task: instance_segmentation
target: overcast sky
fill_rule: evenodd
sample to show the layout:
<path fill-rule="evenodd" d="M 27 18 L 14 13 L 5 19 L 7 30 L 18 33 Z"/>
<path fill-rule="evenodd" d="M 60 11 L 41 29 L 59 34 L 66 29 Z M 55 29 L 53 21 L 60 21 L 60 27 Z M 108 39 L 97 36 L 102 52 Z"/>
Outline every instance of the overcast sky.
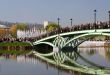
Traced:
<path fill-rule="evenodd" d="M 65 25 L 70 25 L 70 20 L 68 19 L 73 18 L 73 24 L 78 24 L 82 23 L 93 22 L 94 18 L 94 14 L 93 10 L 96 9 L 97 11 L 97 20 L 100 21 L 107 21 L 108 19 L 108 12 L 110 9 L 110 0 L 0 0 L 0 20 L 4 21 L 15 22 L 21 22 L 38 23 L 44 23 L 42 22 L 46 20 L 48 21 L 52 21 L 57 23 L 57 19 L 59 16 L 60 20 L 60 24 Z"/>

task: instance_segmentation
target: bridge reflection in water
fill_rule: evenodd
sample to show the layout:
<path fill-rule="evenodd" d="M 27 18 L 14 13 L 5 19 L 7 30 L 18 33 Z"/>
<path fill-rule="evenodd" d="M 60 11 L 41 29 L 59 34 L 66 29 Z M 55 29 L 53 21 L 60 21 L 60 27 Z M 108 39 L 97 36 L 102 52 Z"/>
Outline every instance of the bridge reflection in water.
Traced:
<path fill-rule="evenodd" d="M 110 67 L 110 48 L 104 47 L 96 47 L 92 48 L 78 48 L 79 51 L 82 56 L 88 60 L 95 63 L 105 67 Z M 77 62 L 79 62 L 81 64 L 90 66 L 92 65 L 88 64 L 82 60 L 80 59 L 78 59 Z"/>
<path fill-rule="evenodd" d="M 54 53 L 52 56 L 48 54 L 47 55 L 43 54 L 40 54 L 36 52 L 34 52 L 35 55 L 41 59 L 46 61 L 57 66 L 58 67 L 64 68 L 65 69 L 73 71 L 71 72 L 77 71 L 85 73 L 93 74 L 97 74 L 102 75 L 100 74 L 104 75 L 107 74 L 105 75 L 110 75 L 105 73 L 110 73 L 109 69 L 110 67 L 110 61 L 109 61 L 102 56 L 104 52 L 105 53 L 106 53 L 108 54 L 104 56 L 107 56 L 109 59 L 109 49 L 107 48 L 79 48 L 78 50 L 71 52 L 66 52 L 66 53 L 64 52 Z M 103 53 L 99 52 L 102 51 Z M 51 61 L 52 60 L 54 61 Z"/>
<path fill-rule="evenodd" d="M 53 75 L 72 75 L 70 74 L 75 75 L 90 75 L 88 74 L 82 74 L 84 73 L 69 70 L 68 71 L 67 73 L 63 72 L 68 70 L 65 70 L 61 70 L 62 68 L 52 64 L 50 64 L 47 62 L 43 60 L 37 58 L 33 56 L 21 55 L 18 56 L 14 55 L 4 55 L 0 56 L 0 65 L 2 66 L 1 69 L 5 69 L 5 70 L 10 69 L 11 66 L 11 70 L 14 70 L 16 67 L 17 70 L 16 74 L 17 72 L 19 75 L 20 70 L 21 72 L 20 68 L 21 69 L 23 70 L 20 75 L 25 75 L 23 74 L 30 75 L 26 73 L 22 73 L 23 71 L 27 71 L 28 69 L 28 72 L 35 72 L 31 74 L 34 74 L 32 75 L 39 74 L 38 72 L 42 69 L 43 69 L 42 72 L 44 73 L 48 72 L 48 74 L 44 74 L 40 73 L 42 75 L 48 75 L 52 73 L 50 72 L 54 72 L 55 74 Z M 81 57 L 77 57 L 74 59 L 72 60 L 75 60 L 80 64 L 89 66 L 94 67 L 94 63 L 96 66 L 96 64 L 106 67 L 110 67 L 110 52 L 109 48 L 99 47 L 95 48 L 78 48 L 77 53 L 81 55 L 82 57 L 83 55 L 83 60 Z M 1 74 L 6 71 L 3 71 L 1 70 L 0 75 L 5 75 L 7 74 Z M 4 68 L 4 64 L 6 67 L 7 65 L 10 66 L 9 68 L 5 67 Z M 13 75 L 11 74 L 14 72 L 12 71 L 8 70 L 11 72 L 13 72 L 7 75 Z M 10 60 L 4 60 L 6 59 L 12 59 Z M 17 66 L 13 66 L 14 63 Z M 65 54 L 68 56 L 69 56 L 69 54 Z M 17 68 L 18 66 L 20 69 Z M 71 59 L 73 58 L 71 57 L 70 57 Z M 16 60 L 17 62 L 14 61 Z M 90 61 L 89 63 L 87 62 Z M 37 74 L 36 72 L 37 70 Z M 6 73 L 8 73 L 7 71 Z M 90 63 L 91 62 L 93 63 Z"/>
<path fill-rule="evenodd" d="M 12 74 L 17 75 L 31 75 L 29 74 L 34 75 L 86 75 L 78 72 L 75 72 L 63 70 L 59 68 L 54 65 L 48 63 L 42 60 L 32 56 L 18 55 L 20 56 L 12 55 L 1 55 L 0 58 L 0 75 L 14 75 Z"/>

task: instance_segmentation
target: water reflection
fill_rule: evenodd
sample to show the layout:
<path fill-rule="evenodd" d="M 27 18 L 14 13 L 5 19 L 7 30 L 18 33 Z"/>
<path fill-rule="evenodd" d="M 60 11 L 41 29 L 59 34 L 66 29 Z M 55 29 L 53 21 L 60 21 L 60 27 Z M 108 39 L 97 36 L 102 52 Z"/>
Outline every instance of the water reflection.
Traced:
<path fill-rule="evenodd" d="M 31 50 L 32 48 L 32 46 L 0 46 L 0 50 Z"/>
<path fill-rule="evenodd" d="M 42 60 L 38 58 L 33 56 L 19 55 L 20 56 L 15 55 L 11 55 L 7 54 L 9 55 L 1 55 L 0 58 L 0 75 L 86 75 L 88 74 L 84 74 L 82 73 L 64 70 L 65 69 L 57 67 L 54 65 L 50 64 L 45 61 Z"/>
<path fill-rule="evenodd" d="M 81 73 L 70 71 L 65 71 L 60 69 L 55 66 L 44 61 L 32 56 L 20 55 L 19 56 L 15 55 L 4 55 L 0 56 L 0 75 L 86 75 Z"/>
<path fill-rule="evenodd" d="M 70 71 L 65 70 L 61 68 L 57 67 L 54 65 L 50 64 L 45 61 L 42 60 L 38 58 L 33 56 L 21 55 L 17 56 L 17 55 L 4 54 L 0 56 L 0 75 L 86 75 L 88 74 L 83 74 L 78 72 Z M 110 67 L 110 50 L 109 48 L 99 47 L 97 48 L 78 48 L 78 50 L 79 54 L 85 58 L 86 59 L 93 62 L 93 63 L 101 65 L 106 67 Z M 92 65 L 88 63 L 83 60 L 82 59 L 78 57 L 76 61 L 81 64 L 90 66 Z"/>
<path fill-rule="evenodd" d="M 97 48 L 78 48 L 79 51 L 82 56 L 88 60 L 94 62 L 95 63 L 106 67 L 110 67 L 110 48 L 106 48 L 106 47 L 97 47 Z M 79 58 L 77 61 L 82 64 L 84 64 L 84 65 L 89 65 L 85 63 L 85 62 Z M 89 66 L 90 66 L 90 65 Z"/>

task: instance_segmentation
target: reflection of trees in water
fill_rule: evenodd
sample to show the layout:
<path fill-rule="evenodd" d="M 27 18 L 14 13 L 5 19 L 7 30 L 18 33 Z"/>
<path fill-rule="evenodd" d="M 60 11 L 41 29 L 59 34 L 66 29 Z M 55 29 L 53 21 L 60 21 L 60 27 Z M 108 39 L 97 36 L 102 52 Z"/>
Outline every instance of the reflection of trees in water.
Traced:
<path fill-rule="evenodd" d="M 105 48 L 105 56 L 109 61 L 110 59 L 110 48 Z"/>
<path fill-rule="evenodd" d="M 30 46 L 0 46 L 0 49 L 3 50 L 31 50 L 33 48 Z"/>
<path fill-rule="evenodd" d="M 86 53 L 90 56 L 91 56 L 97 53 L 96 50 L 97 49 L 90 48 L 90 50 L 87 50 Z"/>
<path fill-rule="evenodd" d="M 97 53 L 97 49 L 95 48 L 79 48 L 79 52 L 77 53 L 84 53 L 90 56 L 92 56 Z"/>

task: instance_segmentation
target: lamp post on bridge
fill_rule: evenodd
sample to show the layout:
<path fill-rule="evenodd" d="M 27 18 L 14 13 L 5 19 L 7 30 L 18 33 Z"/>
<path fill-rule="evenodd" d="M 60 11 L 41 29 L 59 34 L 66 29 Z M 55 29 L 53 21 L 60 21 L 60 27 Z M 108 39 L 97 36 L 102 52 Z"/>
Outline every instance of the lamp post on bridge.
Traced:
<path fill-rule="evenodd" d="M 94 20 L 95 30 L 96 28 L 96 16 L 97 10 L 94 10 Z"/>
<path fill-rule="evenodd" d="M 109 15 L 109 27 L 110 25 L 110 11 L 108 11 Z"/>
<path fill-rule="evenodd" d="M 60 18 L 57 18 L 58 22 L 58 25 L 57 34 L 59 34 L 59 26 L 60 28 L 59 23 Z"/>
<path fill-rule="evenodd" d="M 72 23 L 73 19 L 72 18 L 70 19 L 71 23 L 70 32 L 72 30 L 71 26 L 72 28 Z"/>
<path fill-rule="evenodd" d="M 60 18 L 57 18 L 58 22 L 58 28 L 57 32 L 58 36 L 58 39 L 59 41 L 60 40 L 59 29 L 60 25 L 59 27 L 59 22 Z M 58 52 L 60 49 L 60 42 L 58 41 L 58 51 L 57 49 Z"/>
<path fill-rule="evenodd" d="M 71 23 L 71 27 L 72 27 L 72 23 L 73 19 L 72 18 L 70 19 Z"/>

